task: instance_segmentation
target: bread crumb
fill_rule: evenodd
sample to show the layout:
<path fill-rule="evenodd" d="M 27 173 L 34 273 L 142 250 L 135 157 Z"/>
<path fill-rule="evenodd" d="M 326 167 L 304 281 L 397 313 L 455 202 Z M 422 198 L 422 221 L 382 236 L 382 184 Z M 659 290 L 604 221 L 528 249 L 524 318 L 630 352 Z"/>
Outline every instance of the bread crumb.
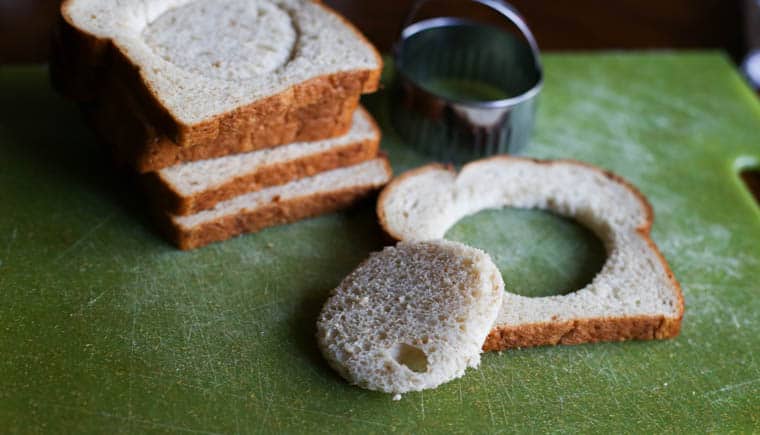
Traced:
<path fill-rule="evenodd" d="M 395 394 L 392 399 L 394 401 L 400 401 L 402 399 L 402 395 L 400 394 Z"/>

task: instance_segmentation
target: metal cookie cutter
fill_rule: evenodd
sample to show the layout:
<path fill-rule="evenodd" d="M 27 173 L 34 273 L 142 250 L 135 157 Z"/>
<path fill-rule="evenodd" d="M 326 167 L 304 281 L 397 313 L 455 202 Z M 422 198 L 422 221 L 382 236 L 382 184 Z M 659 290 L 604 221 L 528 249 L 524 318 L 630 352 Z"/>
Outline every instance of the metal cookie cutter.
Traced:
<path fill-rule="evenodd" d="M 518 152 L 529 142 L 534 124 L 537 97 L 543 84 L 543 75 L 537 43 L 524 20 L 512 6 L 501 0 L 476 0 L 460 1 L 458 6 L 479 4 L 497 12 L 519 31 L 520 37 L 501 28 L 469 18 L 451 17 L 435 17 L 417 21 L 420 9 L 432 0 L 418 0 L 412 8 L 394 50 L 396 72 L 393 92 L 392 121 L 404 140 L 441 161 L 461 163 L 487 155 Z"/>

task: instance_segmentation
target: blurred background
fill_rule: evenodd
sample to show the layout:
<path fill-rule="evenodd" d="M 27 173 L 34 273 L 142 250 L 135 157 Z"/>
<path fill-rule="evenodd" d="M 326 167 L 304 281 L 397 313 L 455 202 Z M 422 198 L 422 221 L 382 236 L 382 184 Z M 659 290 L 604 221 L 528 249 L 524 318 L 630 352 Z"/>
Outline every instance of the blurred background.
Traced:
<path fill-rule="evenodd" d="M 613 1 L 595 0 L 554 1 L 548 0 L 511 0 L 525 17 L 536 35 L 542 50 L 661 49 L 714 49 L 723 50 L 752 77 L 754 86 L 760 89 L 760 54 L 754 63 L 749 56 L 760 47 L 760 0 L 619 0 Z M 44 62 L 48 55 L 50 32 L 57 17 L 59 0 L 0 0 L 0 64 L 15 63 Z M 382 50 L 388 50 L 397 36 L 402 21 L 413 0 L 364 1 L 360 0 L 324 0 L 348 17 Z"/>
<path fill-rule="evenodd" d="M 534 33 L 542 51 L 626 50 L 631 49 L 722 50 L 736 63 L 751 86 L 760 93 L 760 0 L 585 0 L 563 1 L 539 0 L 509 0 L 523 14 Z M 0 64 L 45 62 L 48 56 L 52 29 L 57 19 L 61 0 L 0 0 Z M 352 20 L 382 51 L 388 51 L 398 36 L 402 23 L 414 0 L 322 0 Z"/>

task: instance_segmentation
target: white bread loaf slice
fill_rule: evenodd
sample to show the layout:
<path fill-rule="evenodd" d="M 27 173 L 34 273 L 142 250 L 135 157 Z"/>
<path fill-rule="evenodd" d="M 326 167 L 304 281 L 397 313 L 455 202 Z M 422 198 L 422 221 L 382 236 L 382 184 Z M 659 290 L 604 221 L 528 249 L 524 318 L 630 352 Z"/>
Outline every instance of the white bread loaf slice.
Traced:
<path fill-rule="evenodd" d="M 88 64 L 96 71 L 119 74 L 137 93 L 152 123 L 182 147 L 212 142 L 229 128 L 248 128 L 270 118 L 285 117 L 289 111 L 317 100 L 323 101 L 328 94 L 339 95 L 345 84 L 360 82 L 359 92 L 371 92 L 377 88 L 382 62 L 378 53 L 354 27 L 327 7 L 317 2 L 301 0 L 66 0 L 61 7 L 63 29 L 59 33 L 55 73 L 64 82 L 83 77 L 97 78 L 96 72 L 86 72 Z M 76 83 L 68 88 L 87 87 Z"/>
<path fill-rule="evenodd" d="M 433 388 L 463 375 L 467 367 L 479 366 L 482 345 L 496 317 L 502 298 L 504 286 L 500 273 L 486 253 L 456 242 L 439 240 L 424 242 L 403 242 L 373 254 L 341 282 L 324 305 L 317 323 L 317 337 L 320 349 L 332 367 L 351 383 L 369 389 L 396 394 Z"/>
<path fill-rule="evenodd" d="M 225 240 L 238 235 L 257 231 L 267 227 L 291 222 L 338 210 L 349 206 L 386 184 L 393 174 L 387 159 L 383 157 L 343 168 L 336 169 L 280 185 L 241 195 L 217 204 L 214 208 L 186 216 L 166 215 L 165 226 L 169 237 L 179 248 L 184 250 L 197 248 L 213 242 Z"/>
<path fill-rule="evenodd" d="M 360 107 L 354 114 L 352 127 L 344 136 L 312 142 L 299 142 L 263 150 L 211 159 L 179 164 L 146 175 L 151 186 L 148 190 L 159 205 L 171 214 L 186 215 L 214 207 L 218 203 L 242 194 L 285 183 L 326 171 L 356 164 L 377 157 L 380 135 L 380 131 L 369 113 Z"/>
<path fill-rule="evenodd" d="M 681 290 L 667 263 L 649 236 L 653 218 L 652 208 L 642 194 L 618 176 L 587 164 L 574 161 L 543 161 L 514 157 L 498 156 L 466 164 L 459 173 L 439 165 L 430 165 L 403 174 L 388 185 L 378 199 L 377 212 L 383 228 L 397 240 L 425 240 L 442 238 L 450 227 L 463 217 L 485 209 L 509 207 L 544 209 L 572 218 L 593 230 L 605 244 L 608 258 L 600 273 L 584 288 L 566 295 L 535 298 L 521 296 L 507 292 L 496 323 L 484 346 L 486 350 L 545 345 L 638 339 L 658 339 L 674 337 L 679 333 L 684 306 Z"/>

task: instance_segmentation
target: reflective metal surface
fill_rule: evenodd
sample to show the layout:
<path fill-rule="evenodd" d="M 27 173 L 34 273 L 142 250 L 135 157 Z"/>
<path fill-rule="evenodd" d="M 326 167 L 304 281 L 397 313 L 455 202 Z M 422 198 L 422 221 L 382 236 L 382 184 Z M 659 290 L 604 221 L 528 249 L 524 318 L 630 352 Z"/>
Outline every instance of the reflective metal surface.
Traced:
<path fill-rule="evenodd" d="M 416 3 L 395 50 L 396 79 L 393 89 L 393 119 L 395 127 L 406 141 L 440 160 L 457 163 L 492 154 L 517 152 L 528 143 L 533 129 L 537 96 L 540 91 L 543 77 L 537 45 L 527 26 L 514 9 L 504 2 L 492 0 L 470 0 L 498 12 L 518 29 L 522 36 L 517 36 L 500 28 L 460 17 L 442 17 L 413 22 L 415 15 L 427 0 Z"/>

